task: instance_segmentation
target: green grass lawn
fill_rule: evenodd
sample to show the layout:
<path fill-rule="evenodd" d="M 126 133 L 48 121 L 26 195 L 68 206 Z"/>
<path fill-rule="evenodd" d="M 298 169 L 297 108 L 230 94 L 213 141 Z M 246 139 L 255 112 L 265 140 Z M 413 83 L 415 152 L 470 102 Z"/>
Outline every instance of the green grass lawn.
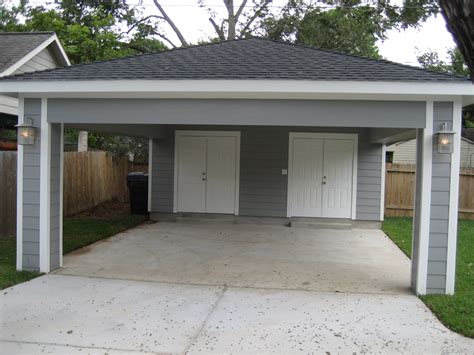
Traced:
<path fill-rule="evenodd" d="M 435 314 L 441 322 L 451 329 L 468 337 L 474 338 L 474 221 L 466 220 L 460 220 L 458 230 L 457 258 L 456 271 L 456 284 L 455 295 L 451 296 L 443 295 L 428 295 L 420 297 L 425 303 Z M 387 218 L 383 224 L 383 230 L 400 248 L 404 252 L 411 257 L 412 218 Z"/>
<path fill-rule="evenodd" d="M 108 237 L 135 226 L 147 220 L 147 216 L 139 215 L 131 215 L 125 212 L 121 212 L 103 217 L 81 216 L 77 217 L 65 218 L 64 223 L 64 231 L 63 250 L 65 254 L 87 245 Z M 0 239 L 0 290 L 19 283 L 24 282 L 41 275 L 40 273 L 32 272 L 19 272 L 15 270 L 16 250 L 16 239 L 14 237 Z"/>

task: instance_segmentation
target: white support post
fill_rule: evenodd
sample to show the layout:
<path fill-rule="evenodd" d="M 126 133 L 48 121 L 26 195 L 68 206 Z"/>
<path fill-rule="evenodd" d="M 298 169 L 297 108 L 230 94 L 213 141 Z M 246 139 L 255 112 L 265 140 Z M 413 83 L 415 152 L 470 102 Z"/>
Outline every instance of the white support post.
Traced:
<path fill-rule="evenodd" d="M 61 126 L 60 149 L 60 167 L 59 165 L 60 173 L 60 188 L 59 211 L 59 266 L 62 267 L 63 265 L 63 216 L 64 200 L 63 202 L 64 190 L 64 125 L 62 122 Z"/>
<path fill-rule="evenodd" d="M 380 221 L 384 221 L 385 203 L 385 190 L 386 170 L 386 144 L 382 144 L 382 152 L 381 173 L 381 185 L 380 206 Z"/>
<path fill-rule="evenodd" d="M 152 176 L 153 170 L 152 172 L 153 164 L 153 139 L 149 138 L 149 146 L 148 167 L 148 212 L 151 212 L 152 200 Z"/>
<path fill-rule="evenodd" d="M 17 223 L 16 228 L 16 269 L 20 272 L 23 268 L 23 176 L 24 154 L 24 148 L 22 145 L 18 145 L 17 148 L 17 214 L 16 219 Z M 18 115 L 18 124 L 24 123 L 24 98 L 20 96 L 19 98 Z"/>
<path fill-rule="evenodd" d="M 456 253 L 458 217 L 459 182 L 460 165 L 461 145 L 461 141 L 460 137 L 462 124 L 462 102 L 458 100 L 453 103 L 453 131 L 456 132 L 453 143 L 453 153 L 451 159 L 450 188 L 449 210 L 448 231 L 447 259 L 446 278 L 446 294 L 454 295 L 455 287 Z"/>
<path fill-rule="evenodd" d="M 41 98 L 41 120 L 40 137 L 41 135 L 40 150 L 41 154 L 40 159 L 40 249 L 40 264 L 40 272 L 48 273 L 50 270 L 50 207 L 51 209 L 50 198 L 51 185 L 50 181 L 51 161 L 51 127 L 47 120 L 47 98 Z"/>
<path fill-rule="evenodd" d="M 427 288 L 428 264 L 429 242 L 430 223 L 431 201 L 432 167 L 433 133 L 433 123 L 434 105 L 433 101 L 426 101 L 426 124 L 425 129 L 418 129 L 417 134 L 417 155 L 415 205 L 414 216 L 413 243 L 412 263 L 416 263 L 416 272 L 411 276 L 415 279 L 411 281 L 416 293 L 421 295 L 426 294 Z"/>

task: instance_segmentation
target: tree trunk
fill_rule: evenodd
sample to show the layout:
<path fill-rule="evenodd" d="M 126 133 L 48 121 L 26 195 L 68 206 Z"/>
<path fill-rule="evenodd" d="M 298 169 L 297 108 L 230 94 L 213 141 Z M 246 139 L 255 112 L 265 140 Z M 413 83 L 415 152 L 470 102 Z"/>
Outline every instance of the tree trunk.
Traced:
<path fill-rule="evenodd" d="M 441 8 L 443 16 L 446 21 L 448 30 L 450 31 L 468 66 L 470 71 L 471 79 L 474 83 L 474 0 L 439 0 L 439 4 Z"/>

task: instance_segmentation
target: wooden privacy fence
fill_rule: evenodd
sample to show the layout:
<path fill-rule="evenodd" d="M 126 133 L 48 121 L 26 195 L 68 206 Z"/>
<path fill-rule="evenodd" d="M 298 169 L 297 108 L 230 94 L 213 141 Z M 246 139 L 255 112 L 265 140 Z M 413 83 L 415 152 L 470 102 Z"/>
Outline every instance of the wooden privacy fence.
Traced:
<path fill-rule="evenodd" d="M 386 175 L 385 202 L 385 216 L 413 216 L 413 206 L 415 183 L 415 165 L 401 164 L 387 164 Z M 468 219 L 474 219 L 474 168 L 461 168 L 460 175 L 459 198 L 459 218 Z"/>
<path fill-rule="evenodd" d="M 105 152 L 65 152 L 64 157 L 64 215 L 69 216 L 94 207 L 104 202 L 113 201 L 128 202 L 129 194 L 126 182 L 126 177 L 129 172 L 136 171 L 147 171 L 147 165 L 133 165 L 126 156 L 115 157 Z M 17 152 L 0 151 L 0 237 L 9 236 L 14 236 L 16 232 L 16 172 Z"/>
<path fill-rule="evenodd" d="M 14 151 L 0 151 L 0 237 L 5 236 L 14 236 L 16 232 L 16 188 L 17 184 L 16 180 L 17 160 L 17 153 Z"/>
<path fill-rule="evenodd" d="M 126 183 L 126 177 L 129 172 L 136 171 L 144 166 L 133 166 L 126 156 L 115 157 L 105 152 L 65 152 L 64 157 L 64 213 L 66 217 L 94 207 L 104 202 L 111 201 L 128 202 L 129 198 L 129 192 Z"/>

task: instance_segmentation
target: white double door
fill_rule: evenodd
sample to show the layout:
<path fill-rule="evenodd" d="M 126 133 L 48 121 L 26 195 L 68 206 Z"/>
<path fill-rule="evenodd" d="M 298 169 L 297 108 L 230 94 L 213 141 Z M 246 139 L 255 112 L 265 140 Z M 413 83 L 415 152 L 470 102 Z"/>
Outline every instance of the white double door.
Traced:
<path fill-rule="evenodd" d="M 193 212 L 234 214 L 236 210 L 237 159 L 237 136 L 216 136 L 177 136 L 178 169 L 177 190 L 177 211 L 182 212 Z"/>
<path fill-rule="evenodd" d="M 350 218 L 352 207 L 353 173 L 355 141 L 350 139 L 312 138 L 308 135 L 300 138 L 297 136 L 290 140 L 292 155 L 291 173 L 290 199 L 291 207 L 289 216 L 311 217 Z"/>

